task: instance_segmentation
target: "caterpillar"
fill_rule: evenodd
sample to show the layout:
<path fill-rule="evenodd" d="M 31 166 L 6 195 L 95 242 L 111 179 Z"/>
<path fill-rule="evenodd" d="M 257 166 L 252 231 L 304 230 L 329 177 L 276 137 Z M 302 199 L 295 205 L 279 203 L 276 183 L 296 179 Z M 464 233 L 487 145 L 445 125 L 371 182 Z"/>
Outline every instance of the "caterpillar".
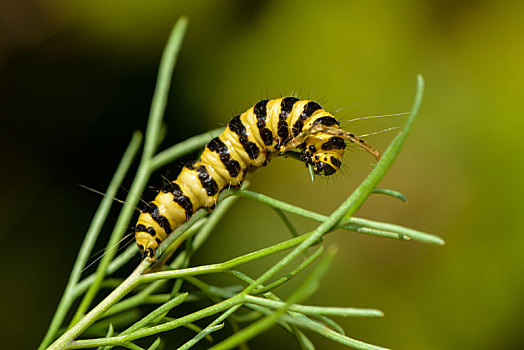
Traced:
<path fill-rule="evenodd" d="M 250 168 L 264 166 L 274 157 L 296 148 L 300 149 L 300 160 L 312 168 L 316 175 L 330 176 L 339 170 L 347 141 L 357 145 L 370 153 L 378 160 L 381 156 L 375 148 L 354 134 L 341 129 L 339 121 L 316 102 L 292 97 L 260 101 L 247 111 L 231 119 L 224 131 L 209 142 L 198 160 L 184 166 L 176 180 L 166 183 L 146 209 L 141 212 L 135 228 L 135 237 L 137 245 L 143 257 L 151 261 L 155 261 L 155 252 L 161 242 L 177 227 L 188 220 L 199 208 L 213 209 L 222 190 L 231 186 L 240 186 Z"/>

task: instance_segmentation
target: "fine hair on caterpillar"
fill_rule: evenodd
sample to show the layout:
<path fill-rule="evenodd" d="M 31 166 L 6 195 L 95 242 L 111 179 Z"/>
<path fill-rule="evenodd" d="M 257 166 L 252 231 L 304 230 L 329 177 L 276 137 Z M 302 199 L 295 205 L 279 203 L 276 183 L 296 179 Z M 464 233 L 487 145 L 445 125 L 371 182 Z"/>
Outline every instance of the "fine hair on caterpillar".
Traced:
<path fill-rule="evenodd" d="M 83 268 L 81 272 L 83 272 L 87 270 L 93 265 L 101 259 L 105 255 L 109 252 L 115 250 L 116 248 L 116 252 L 118 252 L 127 247 L 132 243 L 132 239 L 126 242 L 125 241 L 133 235 L 133 231 L 132 233 L 127 234 L 121 239 L 113 245 L 111 247 L 107 247 L 102 249 L 95 253 L 94 253 L 90 259 L 94 259 L 93 260 Z M 123 242 L 125 243 L 121 246 L 119 245 Z"/>
<path fill-rule="evenodd" d="M 342 157 L 348 142 L 354 144 L 370 153 L 378 160 L 380 156 L 379 152 L 364 140 L 353 133 L 341 129 L 339 121 L 316 102 L 292 97 L 285 97 L 276 99 L 260 101 L 245 112 L 232 118 L 223 132 L 209 142 L 199 159 L 184 166 L 176 179 L 166 183 L 156 197 L 141 213 L 135 227 L 135 235 L 136 243 L 142 255 L 150 261 L 154 261 L 157 248 L 173 230 L 185 222 L 200 208 L 214 209 L 221 191 L 229 187 L 236 187 L 241 185 L 250 168 L 265 166 L 275 157 L 295 149 L 300 151 L 299 159 L 312 169 L 315 175 L 330 176 L 337 172 L 342 164 Z"/>
<path fill-rule="evenodd" d="M 133 240 L 125 241 L 133 235 L 134 235 L 134 228 L 128 226 L 128 230 L 133 229 L 133 231 L 127 234 L 117 242 L 112 245 L 112 246 L 104 248 L 92 254 L 89 258 L 89 260 L 94 259 L 84 267 L 81 272 L 83 272 L 87 270 L 109 252 L 116 249 L 116 253 L 117 252 L 125 248 L 131 244 Z M 112 200 L 125 206 L 129 206 L 135 210 L 140 213 L 141 211 L 137 206 L 131 205 L 125 201 L 115 197 L 108 195 L 108 194 L 82 184 L 77 184 L 82 188 L 102 196 L 110 198 Z M 150 205 L 141 198 L 138 199 L 146 205 Z M 121 247 L 120 245 L 123 241 L 124 243 Z M 122 187 L 126 192 L 128 191 Z"/>

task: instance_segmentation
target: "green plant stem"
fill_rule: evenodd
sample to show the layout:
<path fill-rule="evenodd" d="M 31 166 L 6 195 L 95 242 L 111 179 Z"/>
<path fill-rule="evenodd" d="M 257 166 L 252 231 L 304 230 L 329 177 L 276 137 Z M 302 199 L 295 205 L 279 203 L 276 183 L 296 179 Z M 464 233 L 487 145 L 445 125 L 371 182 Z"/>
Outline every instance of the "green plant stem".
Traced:
<path fill-rule="evenodd" d="M 122 335 L 110 338 L 76 341 L 71 344 L 71 348 L 80 348 L 118 344 L 173 329 L 185 324 L 214 314 L 236 305 L 243 303 L 243 294 L 239 294 L 222 302 L 171 322 L 168 322 L 157 326 L 145 328 L 141 330 L 128 335 Z M 138 284 L 161 278 L 173 278 L 172 274 L 166 277 L 165 273 L 173 272 L 177 274 L 174 277 L 180 277 L 220 271 L 229 266 L 234 266 L 247 261 L 241 257 L 226 262 L 222 264 L 209 265 L 207 269 L 203 266 L 198 268 L 193 268 L 171 271 L 160 272 L 139 276 L 133 275 L 128 278 L 125 283 L 133 283 L 135 288 Z M 113 305 L 132 289 L 123 289 L 119 288 L 122 291 L 118 294 L 111 293 L 103 302 L 105 308 L 99 308 L 100 304 L 81 320 L 83 321 L 87 318 L 95 318 L 107 311 Z M 286 249 L 291 244 L 296 244 L 305 238 L 308 235 L 304 235 L 286 242 L 281 243 L 263 250 L 266 255 L 252 254 L 248 254 L 244 256 L 253 259 L 257 258 Z M 154 275 L 154 279 L 148 276 Z M 74 337 L 79 336 L 76 333 Z M 73 328 L 78 328 L 77 325 Z M 83 332 L 80 329 L 79 333 Z"/>
<path fill-rule="evenodd" d="M 307 315 L 311 314 L 318 315 L 332 315 L 346 317 L 346 316 L 359 317 L 382 317 L 384 313 L 379 310 L 373 309 L 338 307 L 324 307 L 292 304 L 294 305 L 289 305 L 289 311 L 295 311 Z M 247 295 L 245 297 L 246 303 L 250 303 L 275 309 L 282 307 L 285 303 L 264 298 Z"/>
<path fill-rule="evenodd" d="M 271 300 L 279 302 L 282 300 L 268 290 L 274 288 L 276 283 L 283 281 L 281 280 L 291 278 L 294 273 L 297 273 L 302 270 L 321 254 L 323 247 L 319 247 L 309 258 L 304 260 L 297 268 L 283 278 L 272 283 L 272 284 L 256 289 L 254 293 L 259 294 L 263 292 L 265 297 Z M 325 316 L 312 315 L 312 317 L 317 318 L 342 334 L 344 334 L 343 330 L 337 323 Z M 249 284 L 254 283 L 253 279 L 242 273 L 237 271 L 230 271 L 231 274 L 243 281 Z M 301 342 L 301 335 L 294 332 L 295 326 L 282 321 L 278 321 L 280 325 L 289 332 L 293 332 L 297 337 L 297 341 Z M 265 310 L 266 308 L 251 304 L 245 306 L 247 306 L 254 310 Z M 304 315 L 293 312 L 288 314 L 292 317 L 305 317 Z M 255 319 L 261 318 L 258 315 Z M 245 320 L 244 322 L 249 320 Z"/>
<path fill-rule="evenodd" d="M 187 299 L 188 293 L 183 293 L 169 300 L 146 316 L 129 327 L 119 335 L 123 335 L 131 333 L 141 328 L 146 326 L 157 319 L 160 315 L 165 314 L 175 307 L 179 305 Z M 108 350 L 113 347 L 109 346 L 102 350 Z"/>
<path fill-rule="evenodd" d="M 297 267 L 283 277 L 269 284 L 264 287 L 260 287 L 253 291 L 253 294 L 258 295 L 262 294 L 266 294 L 284 283 L 288 281 L 297 275 L 307 267 L 321 255 L 323 251 L 323 247 L 321 246 L 312 254 L 304 259 L 304 261 L 300 263 Z M 252 281 L 248 281 L 248 283 L 252 283 Z"/>
<path fill-rule="evenodd" d="M 310 341 L 308 337 L 297 327 L 293 325 L 291 325 L 291 330 L 293 334 L 294 334 L 299 345 L 302 350 L 315 350 L 314 344 Z M 314 174 L 312 176 L 315 174 L 311 171 L 310 174 Z"/>
<path fill-rule="evenodd" d="M 207 213 L 203 210 L 196 213 L 193 216 L 189 221 L 178 227 L 172 235 L 162 243 L 162 247 L 169 246 L 177 240 L 185 240 L 191 237 L 200 229 L 199 234 L 209 235 L 221 219 L 227 212 L 230 207 L 234 204 L 237 198 L 233 197 L 225 197 L 223 201 L 221 201 L 215 210 L 205 221 L 201 229 L 199 224 L 202 220 L 198 221 Z M 105 315 L 113 313 L 138 305 L 148 300 L 152 301 L 154 299 L 150 299 L 149 295 L 159 289 L 164 284 L 165 280 L 157 280 L 137 295 L 127 299 L 118 304 L 114 305 Z M 175 262 L 171 264 L 171 268 L 177 268 L 180 266 Z M 192 244 L 192 249 L 195 250 L 201 246 Z M 177 237 L 176 240 L 170 239 Z M 201 239 L 200 244 L 204 242 Z M 159 262 L 163 259 L 161 256 Z M 157 299 L 164 302 L 163 299 Z M 177 233 L 179 232 L 184 232 L 181 234 Z"/>
<path fill-rule="evenodd" d="M 279 209 L 317 221 L 322 222 L 326 221 L 328 217 L 324 215 L 298 207 L 268 196 L 258 193 L 241 189 L 243 190 L 236 190 L 235 194 L 248 198 L 256 200 L 275 208 Z M 346 221 L 342 222 L 337 225 L 337 228 L 346 229 L 361 233 L 376 235 L 388 238 L 399 239 L 403 238 L 398 234 L 376 229 L 373 224 L 375 222 L 368 219 L 366 227 L 360 227 L 362 226 L 353 224 L 355 218 L 351 218 Z"/>
<path fill-rule="evenodd" d="M 228 317 L 238 309 L 242 305 L 237 305 L 232 307 L 216 319 L 198 334 L 190 340 L 181 346 L 178 350 L 186 350 L 190 348 L 199 341 L 205 337 L 212 332 L 216 331 L 222 328 L 224 324 L 219 324 Z"/>
<path fill-rule="evenodd" d="M 299 244 L 309 237 L 311 234 L 305 234 L 303 235 L 254 252 L 243 255 L 221 263 L 219 263 L 188 268 L 150 273 L 141 277 L 141 283 L 145 283 L 155 281 L 161 279 L 168 279 L 179 278 L 187 276 L 194 276 L 203 274 L 207 274 L 226 271 L 232 268 L 242 264 L 268 256 L 293 247 Z"/>
<path fill-rule="evenodd" d="M 282 317 L 285 321 L 298 326 L 302 328 L 308 329 L 336 342 L 356 349 L 367 350 L 387 350 L 387 348 L 382 347 L 366 343 L 349 337 L 336 332 L 322 324 L 308 319 L 304 319 L 304 321 L 284 315 Z"/>
<path fill-rule="evenodd" d="M 302 349 L 314 349 L 314 347 L 309 339 L 301 332 L 299 328 L 292 324 L 287 323 L 280 318 L 277 323 L 285 330 L 296 337 L 298 342 Z M 239 317 L 241 322 L 251 322 L 255 321 L 259 319 L 265 315 L 270 315 L 272 312 L 266 308 L 253 304 L 244 305 L 252 309 L 251 315 L 246 315 L 246 317 L 241 316 Z"/>
<path fill-rule="evenodd" d="M 79 322 L 70 329 L 71 333 L 67 332 L 59 338 L 61 344 L 66 344 L 75 338 L 85 330 L 91 324 L 109 310 L 114 305 L 135 287 L 149 280 L 140 280 L 140 275 L 132 274 L 114 291 L 109 295 L 95 308 L 90 312 Z M 235 202 L 235 198 L 228 198 L 218 205 L 215 211 L 208 220 L 201 230 L 207 237 L 211 232 L 226 212 L 229 207 Z M 121 309 L 126 309 L 131 304 L 135 303 L 142 298 L 142 300 L 153 291 L 159 288 L 163 281 L 154 281 L 156 282 L 136 296 L 137 301 L 133 298 L 127 299 Z M 187 222 L 178 227 L 171 236 L 180 236 L 179 232 L 187 231 L 205 212 L 201 210 L 200 215 L 197 213 Z M 71 336 L 72 334 L 74 338 L 63 340 L 62 338 Z M 132 288 L 120 288 L 124 285 L 133 286 Z M 169 245 L 169 241 L 165 240 L 163 244 Z M 204 240 L 202 238 L 198 244 L 202 244 Z M 145 265 L 145 259 L 139 266 Z M 114 294 L 118 289 L 121 294 Z M 103 308 L 98 307 L 103 303 Z M 193 247 L 197 249 L 200 245 Z M 131 303 L 126 301 L 131 299 Z M 110 344 L 101 344 L 104 345 L 112 345 Z M 152 274 L 142 276 L 145 277 Z M 174 262 L 172 265 L 176 266 Z"/>
<path fill-rule="evenodd" d="M 104 313 L 103 317 L 107 317 L 135 307 L 146 301 L 150 295 L 153 291 L 152 286 L 150 285 L 145 288 L 145 289 L 141 291 L 137 294 L 126 299 L 114 305 L 108 310 Z"/>
<path fill-rule="evenodd" d="M 202 328 L 198 326 L 193 323 L 188 323 L 182 326 L 196 333 L 197 334 L 201 332 L 202 332 Z M 175 320 L 175 318 L 166 316 L 166 317 L 163 318 L 164 321 L 171 321 Z M 206 337 L 208 341 L 212 341 L 212 337 L 208 335 Z"/>
<path fill-rule="evenodd" d="M 160 347 L 161 343 L 162 343 L 160 338 L 157 338 L 148 349 L 149 350 L 155 350 Z"/>
<path fill-rule="evenodd" d="M 369 234 L 388 238 L 404 240 L 411 238 L 427 243 L 443 245 L 444 241 L 439 237 L 401 226 L 372 220 L 354 217 L 350 217 L 343 220 L 337 224 L 336 228 L 346 229 L 361 233 Z M 243 190 L 233 190 L 234 194 L 259 201 L 272 207 L 276 208 L 317 221 L 324 222 L 329 217 L 287 203 L 265 195 L 242 189 Z"/>
<path fill-rule="evenodd" d="M 365 201 L 376 186 L 386 173 L 400 152 L 402 147 L 418 113 L 420 108 L 424 92 L 424 81 L 421 75 L 417 75 L 417 88 L 414 101 L 406 123 L 401 132 L 397 135 L 384 153 L 382 157 L 377 164 L 375 168 L 359 187 L 350 196 L 351 204 L 349 209 L 344 216 L 346 219 L 351 217 L 360 207 Z"/>
<path fill-rule="evenodd" d="M 298 237 L 299 235 L 298 231 L 296 229 L 292 223 L 282 210 L 278 208 L 274 207 L 273 208 L 278 215 L 284 223 L 290 232 L 293 237 Z"/>
<path fill-rule="evenodd" d="M 70 327 L 74 326 L 84 315 L 98 291 L 107 271 L 107 267 L 114 256 L 115 252 L 110 250 L 102 257 L 102 258 L 95 274 L 95 279 L 84 296 L 71 322 Z M 150 175 L 146 167 L 139 167 L 136 177 L 126 199 L 126 203 L 137 203 L 140 196 L 139 195 L 147 183 Z M 129 222 L 133 213 L 133 208 L 129 209 L 129 206 L 124 206 L 118 218 L 109 242 L 107 246 L 110 247 L 114 245 L 119 241 Z"/>
<path fill-rule="evenodd" d="M 169 311 L 184 302 L 188 295 L 188 293 L 182 293 L 162 305 L 153 311 L 148 315 L 139 321 L 122 332 L 122 334 L 128 334 L 133 332 L 147 325 L 157 319 L 157 317 Z"/>
<path fill-rule="evenodd" d="M 158 139 L 166 103 L 173 70 L 176 62 L 176 58 L 180 48 L 187 24 L 187 19 L 183 16 L 176 23 L 171 33 L 161 60 L 158 77 L 147 127 L 142 160 L 125 202 L 132 204 L 129 206 L 124 206 L 118 218 L 113 231 L 110 237 L 107 247 L 111 247 L 117 243 L 121 238 L 133 214 L 133 208 L 138 201 L 147 183 L 152 172 L 149 162 L 158 144 Z M 86 312 L 95 296 L 98 292 L 101 284 L 106 274 L 107 268 L 114 256 L 116 252 L 109 250 L 102 258 L 97 268 L 96 277 L 84 296 L 71 322 L 70 327 L 79 321 Z"/>
<path fill-rule="evenodd" d="M 311 306 L 292 304 L 290 305 L 280 301 L 278 298 L 271 293 L 267 293 L 264 295 L 272 300 L 264 298 L 256 297 L 248 295 L 244 296 L 244 306 L 249 307 L 255 310 L 262 310 L 257 305 L 261 305 L 268 308 L 278 309 L 287 305 L 289 311 L 287 315 L 297 318 L 301 323 L 308 322 L 318 329 L 319 324 L 311 320 L 308 320 L 302 313 L 317 317 L 339 331 L 342 335 L 344 334 L 339 325 L 323 315 L 334 315 L 344 317 L 350 316 L 361 317 L 380 317 L 384 315 L 380 310 L 368 309 L 332 307 L 325 307 Z M 221 297 L 230 295 L 227 293 L 223 293 L 221 288 L 210 286 L 194 278 L 187 278 L 200 289 L 204 290 L 208 293 Z M 297 334 L 297 330 L 296 326 L 287 323 L 283 321 L 277 321 L 281 326 L 289 332 L 294 334 L 299 342 L 308 342 L 303 339 L 304 335 Z M 233 274 L 242 280 L 248 283 L 253 283 L 252 279 L 238 272 Z M 340 338 L 344 341 L 351 343 L 353 340 L 350 338 Z M 254 302 L 256 305 L 254 305 L 250 302 Z"/>
<path fill-rule="evenodd" d="M 337 323 L 333 320 L 327 317 L 328 316 L 323 316 L 311 315 L 310 319 L 311 318 L 316 318 L 337 332 L 343 335 L 345 335 L 344 329 Z"/>
<path fill-rule="evenodd" d="M 401 226 L 372 220 L 365 219 L 361 218 L 352 217 L 344 219 L 341 223 L 342 227 L 350 222 L 354 224 L 366 227 L 372 227 L 372 230 L 379 232 L 390 232 L 397 235 L 402 236 L 406 236 L 413 239 L 426 243 L 439 245 L 443 245 L 445 244 L 444 240 L 437 236 Z"/>
<path fill-rule="evenodd" d="M 83 340 L 78 340 L 71 343 L 68 349 L 87 348 L 100 346 L 113 345 L 116 343 L 127 342 L 137 339 L 149 336 L 177 328 L 186 324 L 218 313 L 226 310 L 236 305 L 242 304 L 243 300 L 243 295 L 236 295 L 236 296 L 198 311 L 166 323 L 150 327 L 143 328 L 133 333 L 126 335 L 107 338 L 103 338 Z"/>
<path fill-rule="evenodd" d="M 132 245 L 128 247 L 110 263 L 107 270 L 107 274 L 109 275 L 116 271 L 131 259 L 138 251 L 136 245 Z M 95 274 L 91 274 L 76 284 L 74 291 L 74 296 L 75 298 L 83 294 L 89 287 L 94 281 L 96 277 Z M 105 279 L 101 286 L 102 288 L 107 279 Z"/>
<path fill-rule="evenodd" d="M 150 161 L 150 166 L 152 170 L 156 170 L 172 162 L 187 153 L 177 144 L 159 153 L 153 157 Z M 184 145 L 192 150 L 196 150 L 206 144 L 223 131 L 223 128 L 218 128 L 207 132 L 190 138 L 182 142 Z"/>
<path fill-rule="evenodd" d="M 129 310 L 113 316 L 99 320 L 94 323 L 84 332 L 83 336 L 89 337 L 90 336 L 94 336 L 99 337 L 104 334 L 105 334 L 107 338 L 107 333 L 106 331 L 110 325 L 117 328 L 124 327 L 130 323 L 135 322 L 141 318 L 141 312 L 137 309 L 133 310 Z"/>
<path fill-rule="evenodd" d="M 177 21 L 172 30 L 162 56 L 158 72 L 155 89 L 151 106 L 146 133 L 143 156 L 144 160 L 148 161 L 152 158 L 159 143 L 163 116 L 167 102 L 168 94 L 172 79 L 174 69 L 186 30 L 188 21 L 187 17 L 183 16 Z"/>
<path fill-rule="evenodd" d="M 135 344 L 126 342 L 124 342 L 120 344 L 117 344 L 128 349 L 135 350 L 145 350 L 145 349 Z"/>
<path fill-rule="evenodd" d="M 133 333 L 126 335 L 122 335 L 114 337 L 73 341 L 68 348 L 74 349 L 79 348 L 85 348 L 118 344 L 132 341 L 141 338 L 174 329 L 183 325 L 212 315 L 221 312 L 234 306 L 243 304 L 245 302 L 244 298 L 244 294 L 238 294 L 233 297 L 178 319 L 155 326 L 143 328 Z M 318 285 L 310 282 L 308 285 L 309 290 L 314 289 Z"/>
<path fill-rule="evenodd" d="M 170 152 L 169 157 L 179 157 L 197 149 L 209 142 L 210 136 L 207 132 L 189 139 L 172 147 Z M 136 178 L 126 199 L 126 203 L 134 205 L 138 202 L 141 193 L 147 184 L 151 171 L 147 166 L 143 167 L 139 167 Z M 81 281 L 75 290 L 75 295 L 81 294 L 81 292 L 90 286 L 88 292 L 93 288 L 95 294 L 99 290 L 101 282 L 105 274 L 101 273 L 100 266 L 108 254 L 106 254 L 102 259 L 96 273 Z M 113 233 L 119 232 L 123 232 L 127 226 L 133 213 L 131 206 L 124 206 L 115 226 Z M 133 256 L 136 251 L 136 247 L 129 248 L 111 263 L 107 267 L 106 272 L 112 272 L 124 264 Z M 166 156 L 165 161 L 172 161 L 176 159 L 168 159 Z M 88 297 L 92 300 L 93 294 Z M 118 241 L 118 237 L 113 240 Z M 111 246 L 111 241 L 108 245 Z M 108 268 L 113 266 L 113 269 Z M 111 258 L 115 255 L 113 253 Z"/>
<path fill-rule="evenodd" d="M 392 190 L 388 189 L 376 188 L 372 191 L 372 193 L 383 194 L 400 200 L 404 202 L 405 203 L 409 202 L 408 201 L 405 195 L 397 191 Z"/>
<path fill-rule="evenodd" d="M 47 350 L 57 350 L 66 348 L 70 343 L 92 324 L 106 311 L 119 300 L 136 287 L 139 283 L 139 278 L 143 272 L 145 272 L 151 263 L 144 259 L 127 279 L 86 315 L 71 328 L 53 343 Z M 100 344 L 103 345 L 114 345 L 112 344 Z"/>
<path fill-rule="evenodd" d="M 116 271 L 131 259 L 138 251 L 135 245 L 131 245 L 133 246 L 128 247 L 125 251 L 115 258 L 109 265 L 107 271 L 108 275 Z M 74 290 L 75 298 L 85 292 L 94 281 L 96 276 L 93 274 L 87 277 L 78 283 Z M 199 228 L 198 223 L 191 227 L 191 231 L 194 228 Z M 109 280 L 105 279 L 101 286 Z M 190 231 L 189 229 L 184 235 Z"/>
<path fill-rule="evenodd" d="M 106 337 L 111 337 L 114 333 L 114 328 L 112 324 L 110 324 L 108 328 L 108 330 L 106 334 Z"/>
<path fill-rule="evenodd" d="M 138 151 L 141 143 L 142 137 L 141 132 L 135 132 L 123 156 L 111 181 L 106 190 L 106 196 L 103 197 L 85 237 L 74 265 L 68 282 L 63 295 L 51 322 L 48 330 L 38 349 L 40 350 L 44 349 L 51 343 L 57 332 L 74 300 L 77 296 L 76 291 L 77 284 L 98 236 L 108 214 L 114 198 Z"/>
<path fill-rule="evenodd" d="M 197 235 L 197 239 L 191 240 L 191 251 L 195 251 L 201 246 L 233 204 L 237 201 L 237 197 L 233 197 L 225 196 L 219 203 L 216 208 L 206 220 Z M 170 268 L 175 269 L 179 269 L 182 265 L 184 261 L 187 261 L 187 251 L 183 251 L 170 265 Z M 194 229 L 198 227 L 198 223 L 190 226 L 187 231 L 177 239 L 179 240 L 185 240 L 191 238 L 196 231 Z M 166 280 L 155 280 L 147 289 L 151 293 L 157 290 L 163 286 Z M 166 239 L 162 244 L 164 247 L 164 242 L 169 246 L 170 244 L 174 244 L 174 242 L 170 242 Z M 206 212 L 201 211 L 193 215 L 203 214 Z M 158 260 L 162 260 L 162 256 L 161 258 Z"/>

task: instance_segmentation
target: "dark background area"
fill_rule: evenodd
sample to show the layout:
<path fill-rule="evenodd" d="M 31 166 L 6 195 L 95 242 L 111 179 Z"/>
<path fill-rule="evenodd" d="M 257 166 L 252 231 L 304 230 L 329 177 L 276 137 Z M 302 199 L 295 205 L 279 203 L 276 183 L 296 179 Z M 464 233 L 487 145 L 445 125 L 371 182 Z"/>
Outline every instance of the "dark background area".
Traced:
<path fill-rule="evenodd" d="M 191 19 L 176 69 L 165 118 L 168 132 L 162 148 L 219 126 L 261 99 L 293 94 L 322 101 L 325 108 L 344 121 L 358 117 L 406 112 L 411 106 L 417 72 L 424 75 L 427 86 L 423 108 L 402 153 L 381 185 L 407 194 L 409 205 L 386 197 L 373 196 L 359 212 L 358 216 L 401 224 L 441 235 L 448 244 L 443 247 L 388 240 L 345 232 L 332 233 L 325 241 L 338 246 L 339 253 L 321 288 L 307 303 L 322 305 L 374 307 L 385 311 L 384 319 L 340 319 L 349 336 L 396 349 L 515 349 L 523 342 L 524 242 L 521 201 L 524 194 L 522 183 L 524 48 L 524 5 L 520 2 L 474 1 L 380 1 L 376 2 L 226 1 L 47 1 L 24 0 L 0 2 L 0 45 L 1 205 L 2 277 L 2 343 L 5 348 L 34 349 L 44 335 L 62 293 L 82 239 L 101 197 L 77 185 L 81 184 L 104 191 L 134 130 L 145 128 L 160 57 L 172 25 L 181 14 Z M 326 214 L 335 208 L 369 172 L 370 156 L 354 149 L 345 156 L 346 169 L 337 176 L 312 183 L 303 165 L 279 158 L 253 178 L 251 189 Z M 286 228 L 268 207 L 242 199 L 195 258 L 194 264 L 217 262 L 287 239 Z M 405 116 L 343 123 L 343 127 L 364 134 L 403 124 Z M 253 349 L 294 347 L 294 341 L 278 328 L 253 340 Z M 161 185 L 162 175 L 173 177 L 180 164 L 173 164 L 153 176 L 151 186 Z M 370 142 L 383 151 L 395 132 L 368 137 Z M 269 260 L 242 269 L 253 276 L 263 271 Z M 319 348 L 340 349 L 340 345 L 312 336 Z M 106 238 L 118 211 L 116 207 L 101 238 Z M 303 232 L 314 224 L 293 217 Z M 296 281 L 279 293 L 286 296 Z M 124 188 L 118 198 L 126 198 Z M 151 189 L 143 197 L 152 198 Z"/>

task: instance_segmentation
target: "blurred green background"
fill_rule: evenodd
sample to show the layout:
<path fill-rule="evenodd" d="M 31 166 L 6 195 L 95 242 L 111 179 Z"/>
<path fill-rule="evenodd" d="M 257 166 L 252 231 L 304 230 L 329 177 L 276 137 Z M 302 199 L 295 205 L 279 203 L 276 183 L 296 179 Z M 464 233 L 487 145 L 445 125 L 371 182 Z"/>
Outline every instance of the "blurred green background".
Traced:
<path fill-rule="evenodd" d="M 384 196 L 373 196 L 359 212 L 358 216 L 401 224 L 440 235 L 448 243 L 443 247 L 381 239 L 348 232 L 335 232 L 324 240 L 339 247 L 339 253 L 321 288 L 307 303 L 323 305 L 374 307 L 385 311 L 384 319 L 339 319 L 350 337 L 396 349 L 517 349 L 524 343 L 524 258 L 522 160 L 524 120 L 523 116 L 524 76 L 524 2 L 487 1 L 153 1 L 106 1 L 22 0 L 0 2 L 0 104 L 2 132 L 1 213 L 2 267 L 2 347 L 34 349 L 44 334 L 64 288 L 82 238 L 100 197 L 79 187 L 77 183 L 104 190 L 134 129 L 144 129 L 161 53 L 173 23 L 181 14 L 189 15 L 190 23 L 176 70 L 165 120 L 170 130 L 163 147 L 214 128 L 261 99 L 296 93 L 319 101 L 342 120 L 408 111 L 412 103 L 417 72 L 424 75 L 427 87 L 422 110 L 403 151 L 381 186 L 399 190 L 409 198 L 409 205 Z M 343 174 L 311 183 L 305 167 L 297 162 L 279 159 L 253 177 L 251 189 L 325 214 L 333 210 L 370 171 L 371 156 L 354 149 L 346 154 Z M 289 238 L 289 234 L 271 209 L 243 199 L 195 258 L 194 264 L 217 262 Z M 405 116 L 343 123 L 344 128 L 363 134 L 403 124 Z M 252 349 L 296 347 L 293 339 L 277 328 L 251 341 Z M 383 151 L 395 132 L 368 137 L 368 141 Z M 161 174 L 172 178 L 181 164 L 174 164 L 153 177 L 152 186 L 161 184 Z M 240 269 L 254 276 L 268 266 L 268 260 Z M 343 347 L 313 335 L 312 340 L 323 350 Z M 314 226 L 310 222 L 293 218 L 303 231 Z M 279 293 L 287 295 L 296 281 Z"/>

